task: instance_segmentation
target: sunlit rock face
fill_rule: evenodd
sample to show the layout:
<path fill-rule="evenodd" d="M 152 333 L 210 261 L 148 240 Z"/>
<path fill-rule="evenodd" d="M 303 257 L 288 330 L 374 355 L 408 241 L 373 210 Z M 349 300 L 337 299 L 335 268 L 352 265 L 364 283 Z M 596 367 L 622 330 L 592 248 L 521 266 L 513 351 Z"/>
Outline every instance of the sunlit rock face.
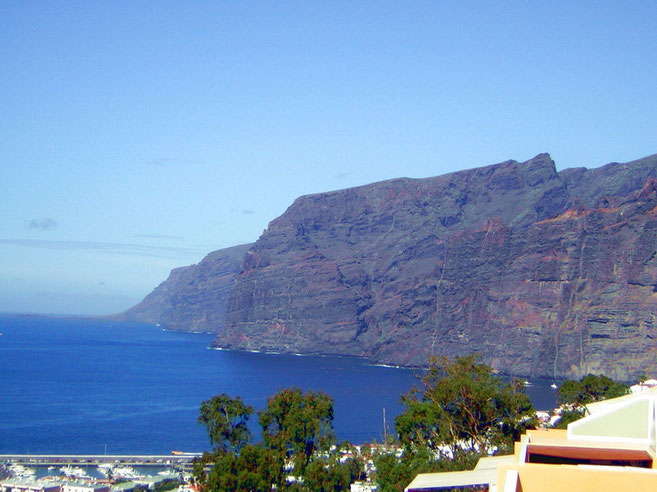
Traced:
<path fill-rule="evenodd" d="M 301 197 L 281 216 L 273 221 L 246 255 L 229 297 L 225 328 L 215 342 L 219 347 L 282 352 L 342 354 L 367 357 L 379 362 L 404 365 L 425 365 L 431 355 L 452 355 L 475 352 L 502 372 L 526 376 L 576 376 L 590 372 L 603 372 L 618 378 L 656 370 L 657 328 L 654 317 L 657 305 L 657 197 L 656 192 L 657 160 L 655 156 L 627 164 L 611 164 L 594 170 L 572 169 L 558 172 L 547 153 L 523 163 L 513 161 L 427 179 L 398 179 L 340 191 Z"/>
<path fill-rule="evenodd" d="M 593 371 L 623 380 L 644 373 L 657 373 L 657 181 L 657 155 L 626 164 L 615 163 L 589 170 L 582 168 L 557 171 L 549 155 L 542 154 L 524 163 L 512 161 L 426 179 L 397 179 L 339 191 L 299 197 L 282 216 L 274 219 L 256 243 L 230 251 L 217 251 L 197 265 L 177 271 L 137 307 L 153 322 L 202 331 L 219 331 L 216 346 L 230 349 L 315 354 L 338 354 L 365 357 L 378 362 L 422 367 L 433 356 L 479 353 L 483 361 L 508 374 L 527 376 L 576 377 Z"/>

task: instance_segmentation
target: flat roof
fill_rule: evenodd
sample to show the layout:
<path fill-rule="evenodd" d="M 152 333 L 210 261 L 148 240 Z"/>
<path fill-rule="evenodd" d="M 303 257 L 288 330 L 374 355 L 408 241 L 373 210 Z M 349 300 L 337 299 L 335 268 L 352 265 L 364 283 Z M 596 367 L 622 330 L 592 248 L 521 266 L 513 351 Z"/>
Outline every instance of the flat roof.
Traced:
<path fill-rule="evenodd" d="M 547 429 L 542 430 L 529 430 L 526 435 L 528 439 L 519 441 L 529 445 L 560 446 L 575 448 L 611 448 L 619 450 L 636 450 L 647 451 L 646 443 L 630 441 L 624 441 L 620 439 L 602 441 L 587 438 L 591 436 L 579 436 L 568 438 L 565 430 Z"/>
<path fill-rule="evenodd" d="M 454 472 L 428 473 L 418 474 L 405 490 L 408 491 L 414 491 L 431 490 L 443 487 L 486 485 L 497 481 L 497 469 L 478 470 Z"/>
<path fill-rule="evenodd" d="M 645 390 L 639 393 L 632 394 L 632 393 L 618 397 L 589 403 L 585 407 L 589 414 L 593 415 L 603 411 L 609 410 L 619 404 L 629 401 L 636 401 L 639 399 L 648 398 L 652 396 L 657 396 L 657 387 L 653 387 Z"/>
<path fill-rule="evenodd" d="M 424 473 L 418 474 L 414 480 L 409 484 L 405 490 L 409 491 L 415 491 L 430 490 L 448 487 L 485 485 L 496 485 L 498 476 L 497 471 L 499 465 L 505 463 L 513 463 L 515 458 L 514 455 L 503 455 L 501 456 L 485 457 L 480 459 L 475 469 L 469 471 Z"/>

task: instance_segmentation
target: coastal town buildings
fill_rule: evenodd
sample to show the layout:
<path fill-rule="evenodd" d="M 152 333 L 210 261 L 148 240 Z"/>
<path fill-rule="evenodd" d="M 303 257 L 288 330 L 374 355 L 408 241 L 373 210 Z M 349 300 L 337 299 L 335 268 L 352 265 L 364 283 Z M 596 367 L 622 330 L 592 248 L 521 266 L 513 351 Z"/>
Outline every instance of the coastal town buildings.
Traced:
<path fill-rule="evenodd" d="M 0 492 L 61 492 L 61 483 L 49 483 L 38 481 L 29 482 L 19 479 L 9 479 L 0 481 Z"/>
<path fill-rule="evenodd" d="M 111 488 L 109 484 L 89 483 L 71 483 L 55 481 L 48 481 L 40 480 L 28 481 L 17 479 L 8 479 L 0 482 L 0 492 L 110 492 Z"/>
<path fill-rule="evenodd" d="M 64 483 L 61 489 L 61 492 L 110 492 L 110 486 L 102 484 L 78 484 Z"/>
<path fill-rule="evenodd" d="M 130 492 L 135 489 L 144 490 L 153 490 L 155 486 L 168 479 L 167 478 L 151 476 L 153 477 L 147 477 L 135 478 L 134 480 L 124 481 L 114 484 L 106 480 L 99 480 L 91 479 L 71 481 L 47 479 L 37 479 L 27 480 L 23 478 L 11 478 L 0 481 L 0 492 Z M 187 486 L 182 484 L 175 490 L 183 491 L 188 490 Z"/>

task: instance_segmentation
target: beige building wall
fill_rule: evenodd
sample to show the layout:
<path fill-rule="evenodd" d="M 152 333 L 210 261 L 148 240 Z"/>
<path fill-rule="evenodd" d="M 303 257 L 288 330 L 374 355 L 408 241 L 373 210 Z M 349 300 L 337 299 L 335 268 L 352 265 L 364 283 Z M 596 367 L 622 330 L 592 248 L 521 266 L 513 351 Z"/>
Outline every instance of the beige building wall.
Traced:
<path fill-rule="evenodd" d="M 632 492 L 657 490 L 657 471 L 648 469 L 639 471 L 635 468 L 615 467 L 610 467 L 594 465 L 559 465 L 525 464 L 518 467 L 519 484 L 515 491 L 530 492 L 578 491 L 585 492 L 616 492 L 625 490 Z M 504 490 L 504 483 L 497 490 Z"/>

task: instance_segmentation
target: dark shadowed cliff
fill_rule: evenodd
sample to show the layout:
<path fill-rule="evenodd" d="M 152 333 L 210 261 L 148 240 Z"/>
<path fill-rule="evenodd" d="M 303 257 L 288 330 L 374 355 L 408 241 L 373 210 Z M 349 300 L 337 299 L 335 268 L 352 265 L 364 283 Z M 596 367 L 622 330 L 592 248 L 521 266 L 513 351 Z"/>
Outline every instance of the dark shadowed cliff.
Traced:
<path fill-rule="evenodd" d="M 276 219 L 245 254 L 238 272 L 232 279 L 224 326 L 215 343 L 224 348 L 285 352 L 341 354 L 367 357 L 379 362 L 404 365 L 424 365 L 431 355 L 453 355 L 479 351 L 487 362 L 503 372 L 520 375 L 575 376 L 589 372 L 604 372 L 616 378 L 657 371 L 657 326 L 654 316 L 657 300 L 657 155 L 627 164 L 611 164 L 595 169 L 570 169 L 558 173 L 547 153 L 523 163 L 513 161 L 426 179 L 398 179 L 345 190 L 301 197 Z M 210 329 L 207 310 L 192 319 L 197 328 Z M 189 314 L 193 308 L 171 304 L 170 319 L 179 309 Z M 200 275 L 202 263 L 193 268 Z"/>
<path fill-rule="evenodd" d="M 217 332 L 223 327 L 225 320 L 227 298 L 235 278 L 240 270 L 241 259 L 252 244 L 246 244 L 216 251 L 209 254 L 198 264 L 177 268 L 171 271 L 168 279 L 162 283 L 140 303 L 123 313 L 112 317 L 113 319 L 135 321 L 160 324 L 168 329 L 191 331 Z"/>

